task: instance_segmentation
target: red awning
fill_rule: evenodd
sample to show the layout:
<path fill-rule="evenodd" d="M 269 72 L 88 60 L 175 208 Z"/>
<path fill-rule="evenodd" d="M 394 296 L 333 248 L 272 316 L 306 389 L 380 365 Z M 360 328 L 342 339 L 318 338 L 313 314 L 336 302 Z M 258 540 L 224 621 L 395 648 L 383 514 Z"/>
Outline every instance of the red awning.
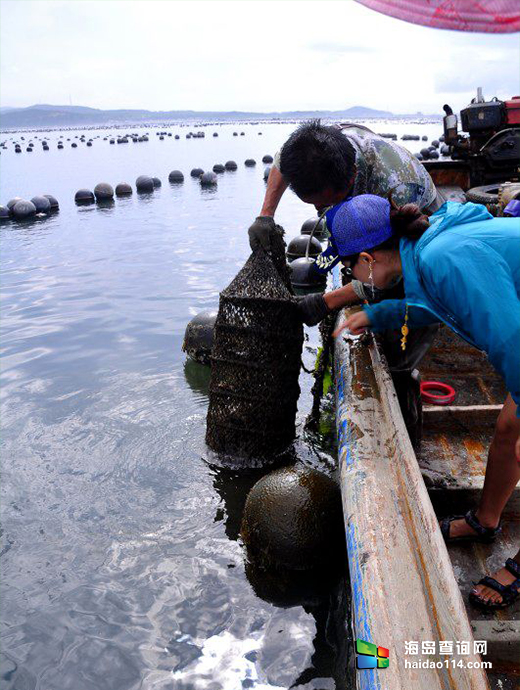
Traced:
<path fill-rule="evenodd" d="M 520 0 L 356 0 L 360 3 L 369 8 L 402 20 L 431 27 L 461 31 L 495 33 L 507 33 L 520 31 Z"/>

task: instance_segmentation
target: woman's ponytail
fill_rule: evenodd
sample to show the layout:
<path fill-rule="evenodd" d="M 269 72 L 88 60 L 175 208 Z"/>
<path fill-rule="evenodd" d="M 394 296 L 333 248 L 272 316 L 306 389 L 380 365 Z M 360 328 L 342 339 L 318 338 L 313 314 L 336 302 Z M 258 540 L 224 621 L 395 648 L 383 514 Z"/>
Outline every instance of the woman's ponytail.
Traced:
<path fill-rule="evenodd" d="M 392 198 L 392 194 L 390 191 L 389 200 L 391 205 L 390 216 L 390 221 L 393 232 L 398 238 L 405 237 L 414 240 L 418 239 L 429 228 L 429 222 L 427 217 L 415 203 L 408 203 L 400 207 L 396 205 Z"/>

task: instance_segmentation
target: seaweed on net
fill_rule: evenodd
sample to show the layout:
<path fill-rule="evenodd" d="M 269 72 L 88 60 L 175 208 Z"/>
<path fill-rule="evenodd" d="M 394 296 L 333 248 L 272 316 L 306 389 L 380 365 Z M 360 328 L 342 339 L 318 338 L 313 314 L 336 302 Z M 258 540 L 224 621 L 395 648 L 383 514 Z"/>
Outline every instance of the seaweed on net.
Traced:
<path fill-rule="evenodd" d="M 287 449 L 295 435 L 295 421 L 300 390 L 298 381 L 303 341 L 303 327 L 291 288 L 284 253 L 283 231 L 279 229 L 272 245 L 272 251 L 269 256 L 261 249 L 254 251 L 229 286 L 221 293 L 218 316 L 215 325 L 206 437 L 207 445 L 216 453 L 243 458 L 271 458 Z"/>

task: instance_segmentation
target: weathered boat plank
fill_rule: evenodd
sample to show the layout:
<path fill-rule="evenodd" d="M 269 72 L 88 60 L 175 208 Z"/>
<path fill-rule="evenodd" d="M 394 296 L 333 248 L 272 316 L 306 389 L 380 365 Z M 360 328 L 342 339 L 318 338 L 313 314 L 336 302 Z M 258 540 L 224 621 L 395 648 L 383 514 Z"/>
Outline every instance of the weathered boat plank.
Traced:
<path fill-rule="evenodd" d="M 479 662 L 480 658 L 472 653 L 462 658 L 467 668 L 451 667 L 443 656 L 406 656 L 406 641 L 435 641 L 437 651 L 439 640 L 473 642 L 473 636 L 449 557 L 404 424 L 390 376 L 375 340 L 370 336 L 366 345 L 358 338 L 343 336 L 336 340 L 335 353 L 336 406 L 341 484 L 351 581 L 354 636 L 390 649 L 390 668 L 358 670 L 357 683 L 359 689 L 410 690 L 484 690 L 489 688 L 484 670 L 467 667 L 468 662 Z M 407 668 L 405 663 L 426 659 L 443 662 L 443 668 L 426 669 Z M 343 312 L 338 319 L 343 320 L 347 312 Z"/>

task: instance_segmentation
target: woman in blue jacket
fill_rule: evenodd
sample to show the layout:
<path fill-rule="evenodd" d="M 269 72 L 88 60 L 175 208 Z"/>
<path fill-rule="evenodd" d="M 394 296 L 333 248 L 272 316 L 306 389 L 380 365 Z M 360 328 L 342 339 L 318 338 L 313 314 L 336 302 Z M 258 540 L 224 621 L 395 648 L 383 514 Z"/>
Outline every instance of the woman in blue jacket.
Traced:
<path fill-rule="evenodd" d="M 484 486 L 478 509 L 463 515 L 446 517 L 440 524 L 445 541 L 493 541 L 500 530 L 501 513 L 520 477 L 520 218 L 494 218 L 483 205 L 448 202 L 428 219 L 415 205 L 410 204 L 397 209 L 385 199 L 371 195 L 351 198 L 327 212 L 327 223 L 345 265 L 351 269 L 354 278 L 377 288 L 384 288 L 400 279 L 404 280 L 405 300 L 389 300 L 363 306 L 363 310 L 349 317 L 335 335 L 345 328 L 358 335 L 367 328 L 374 331 L 401 328 L 403 334 L 402 347 L 406 347 L 408 328 L 442 321 L 474 346 L 486 352 L 491 363 L 504 379 L 509 393 L 498 419 L 490 448 Z M 510 604 L 520 596 L 520 550 L 504 567 L 479 582 L 469 596 L 473 603 L 488 608 L 501 608 Z M 345 305 L 341 289 L 319 296 L 311 296 L 309 300 L 314 302 L 314 315 Z"/>

